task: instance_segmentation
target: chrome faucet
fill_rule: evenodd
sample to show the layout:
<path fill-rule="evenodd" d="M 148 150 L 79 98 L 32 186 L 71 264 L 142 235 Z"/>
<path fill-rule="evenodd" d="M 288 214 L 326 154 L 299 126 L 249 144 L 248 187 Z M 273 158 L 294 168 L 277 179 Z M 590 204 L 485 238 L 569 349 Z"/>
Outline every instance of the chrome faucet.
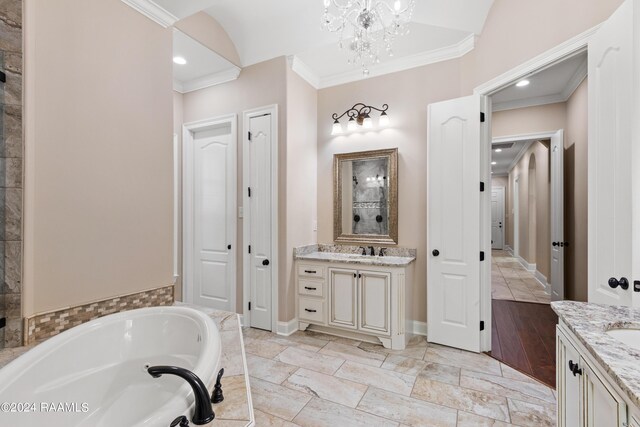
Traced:
<path fill-rule="evenodd" d="M 358 248 L 362 250 L 362 255 L 365 256 L 367 255 L 366 249 L 365 248 L 361 246 L 361 247 Z"/>
<path fill-rule="evenodd" d="M 368 249 L 370 250 L 370 254 L 371 256 L 375 256 L 375 250 L 373 246 L 369 246 Z"/>
<path fill-rule="evenodd" d="M 195 400 L 195 408 L 193 417 L 191 421 L 196 425 L 204 425 L 210 423 L 215 417 L 211 404 L 209 394 L 205 385 L 199 377 L 194 373 L 186 369 L 174 366 L 152 366 L 146 370 L 152 377 L 157 378 L 165 374 L 178 376 L 188 382 L 194 392 Z"/>

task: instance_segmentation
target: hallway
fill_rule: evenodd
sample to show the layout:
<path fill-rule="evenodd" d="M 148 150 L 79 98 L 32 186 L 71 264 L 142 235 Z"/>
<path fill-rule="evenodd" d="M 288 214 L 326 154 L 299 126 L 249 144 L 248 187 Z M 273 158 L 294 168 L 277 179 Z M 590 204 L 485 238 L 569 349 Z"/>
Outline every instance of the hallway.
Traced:
<path fill-rule="evenodd" d="M 500 250 L 492 250 L 492 299 L 518 301 L 550 304 L 550 295 L 546 293 L 544 287 L 535 277 L 533 273 L 528 271 L 520 264 L 516 258 L 509 255 L 506 251 Z"/>

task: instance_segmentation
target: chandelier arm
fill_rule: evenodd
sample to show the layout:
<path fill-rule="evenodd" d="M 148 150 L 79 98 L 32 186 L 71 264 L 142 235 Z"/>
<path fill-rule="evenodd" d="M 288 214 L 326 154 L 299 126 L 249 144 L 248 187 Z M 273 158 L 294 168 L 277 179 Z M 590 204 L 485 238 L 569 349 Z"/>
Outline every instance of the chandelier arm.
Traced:
<path fill-rule="evenodd" d="M 361 103 L 356 103 L 350 108 L 344 112 L 340 115 L 333 113 L 332 117 L 334 121 L 338 121 L 346 115 L 351 119 L 354 119 L 363 114 L 363 113 L 368 115 L 373 110 L 375 110 L 382 113 L 387 111 L 389 107 L 388 104 L 383 104 L 381 108 L 378 108 Z"/>

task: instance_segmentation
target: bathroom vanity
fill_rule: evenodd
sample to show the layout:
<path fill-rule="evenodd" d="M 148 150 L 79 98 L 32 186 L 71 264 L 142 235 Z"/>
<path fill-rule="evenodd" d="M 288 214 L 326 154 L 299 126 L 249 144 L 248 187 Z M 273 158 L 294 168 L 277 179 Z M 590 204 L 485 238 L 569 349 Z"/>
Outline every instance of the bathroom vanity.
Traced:
<path fill-rule="evenodd" d="M 388 250 L 384 256 L 378 256 L 380 248 L 374 248 L 376 256 L 362 255 L 362 248 L 355 246 L 311 245 L 295 249 L 296 296 L 299 330 L 309 329 L 350 338 L 372 342 L 380 341 L 386 348 L 397 350 L 404 349 L 411 329 L 406 326 L 411 320 L 413 277 L 415 250 L 394 248 Z"/>
<path fill-rule="evenodd" d="M 587 426 L 600 427 L 640 427 L 640 310 L 624 307 L 593 304 L 569 301 L 553 302 L 552 307 L 559 317 L 556 335 L 556 375 L 559 427 Z"/>

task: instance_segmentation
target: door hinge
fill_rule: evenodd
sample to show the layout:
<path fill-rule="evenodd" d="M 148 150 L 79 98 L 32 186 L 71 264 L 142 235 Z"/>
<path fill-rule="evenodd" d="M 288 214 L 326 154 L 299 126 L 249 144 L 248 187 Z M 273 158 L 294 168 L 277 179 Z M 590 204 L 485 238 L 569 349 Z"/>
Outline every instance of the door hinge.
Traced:
<path fill-rule="evenodd" d="M 480 331 L 483 331 L 485 328 L 485 323 L 484 321 L 480 321 Z"/>
<path fill-rule="evenodd" d="M 485 184 L 484 182 L 480 182 L 480 192 L 484 192 L 485 190 Z"/>
<path fill-rule="evenodd" d="M 252 139 L 252 134 L 249 130 L 248 132 L 248 140 L 251 141 Z"/>
<path fill-rule="evenodd" d="M 251 189 L 252 188 L 248 187 L 248 196 L 250 199 L 251 195 Z"/>
<path fill-rule="evenodd" d="M 248 253 L 251 254 L 251 245 L 248 245 Z"/>
<path fill-rule="evenodd" d="M 6 74 L 4 72 L 0 71 L 0 82 L 5 83 L 6 81 Z"/>
<path fill-rule="evenodd" d="M 248 305 L 248 309 L 250 312 L 251 308 L 251 302 L 249 302 Z"/>
<path fill-rule="evenodd" d="M 485 122 L 485 114 L 484 112 L 480 112 L 480 122 Z"/>
<path fill-rule="evenodd" d="M 484 261 L 485 259 L 485 253 L 486 252 L 482 251 L 480 253 L 480 261 Z"/>
<path fill-rule="evenodd" d="M 0 318 L 0 329 L 4 328 L 6 325 L 6 318 L 2 317 L 4 318 Z"/>

